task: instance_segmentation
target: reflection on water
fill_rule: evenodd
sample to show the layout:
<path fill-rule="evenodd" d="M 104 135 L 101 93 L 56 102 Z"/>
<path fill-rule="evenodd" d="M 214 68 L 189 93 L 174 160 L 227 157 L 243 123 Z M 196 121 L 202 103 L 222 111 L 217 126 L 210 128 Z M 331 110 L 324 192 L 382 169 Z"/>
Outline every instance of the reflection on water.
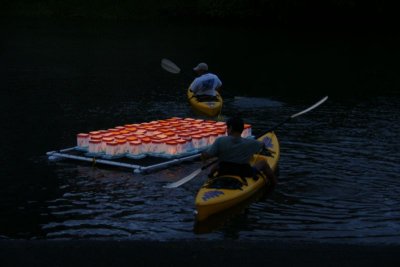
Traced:
<path fill-rule="evenodd" d="M 151 239 L 160 240 L 180 238 L 189 238 L 192 234 L 191 224 L 193 217 L 192 195 L 196 191 L 182 187 L 176 190 L 166 189 L 162 187 L 168 181 L 172 181 L 178 177 L 182 177 L 197 167 L 198 163 L 187 163 L 182 166 L 173 167 L 175 169 L 144 175 L 121 171 L 108 170 L 86 166 L 78 166 L 74 169 L 76 179 L 72 180 L 73 184 L 64 185 L 62 197 L 47 202 L 48 216 L 53 218 L 51 222 L 43 226 L 47 238 L 73 238 L 77 237 Z"/>
<path fill-rule="evenodd" d="M 133 174 L 128 171 L 99 168 L 70 163 L 57 163 L 56 174 L 61 183 L 60 188 L 62 192 L 60 196 L 45 203 L 48 220 L 42 227 L 45 238 L 90 238 L 148 239 L 161 240 L 203 238 L 212 239 L 230 238 L 248 240 L 317 240 L 322 242 L 397 243 L 398 238 L 400 209 L 397 195 L 400 189 L 397 182 L 398 159 L 399 153 L 397 145 L 387 145 L 387 140 L 394 138 L 393 132 L 383 128 L 373 128 L 374 134 L 363 128 L 354 128 L 354 124 L 362 123 L 363 127 L 378 124 L 395 124 L 397 118 L 387 116 L 383 109 L 389 112 L 392 108 L 390 98 L 380 98 L 379 111 L 366 115 L 364 105 L 348 107 L 333 99 L 314 111 L 282 126 L 277 132 L 281 142 L 280 181 L 277 188 L 262 199 L 200 225 L 194 222 L 194 196 L 204 180 L 206 171 L 190 182 L 176 189 L 166 189 L 162 186 L 185 176 L 200 166 L 200 162 L 191 162 L 147 175 Z M 259 133 L 266 127 L 281 121 L 294 111 L 302 110 L 315 100 L 294 106 L 284 103 L 273 111 L 267 106 L 254 115 L 253 110 L 243 111 L 244 118 L 255 120 L 255 134 Z M 349 114 L 345 119 L 333 115 L 337 109 Z M 229 113 L 236 109 L 236 104 L 232 103 L 226 106 L 225 112 Z M 375 122 L 362 122 L 358 119 L 362 114 Z M 268 114 L 268 120 L 261 114 Z M 372 141 L 370 134 L 376 137 Z"/>
<path fill-rule="evenodd" d="M 390 89 L 391 96 L 366 94 L 359 98 L 333 97 L 317 109 L 278 128 L 277 135 L 281 145 L 279 184 L 269 195 L 221 221 L 203 227 L 208 231 L 199 231 L 194 222 L 194 198 L 198 188 L 202 185 L 207 170 L 190 182 L 175 189 L 164 189 L 163 185 L 178 180 L 201 166 L 201 162 L 195 161 L 145 175 L 132 173 L 126 170 L 66 162 L 48 163 L 45 152 L 68 147 L 75 144 L 75 133 L 130 123 L 142 122 L 172 117 L 194 117 L 185 97 L 186 87 L 190 79 L 186 76 L 174 76 L 160 69 L 159 60 L 164 57 L 171 57 L 187 70 L 201 59 L 207 60 L 221 75 L 229 92 L 237 95 L 225 102 L 222 116 L 227 117 L 237 113 L 253 126 L 253 135 L 258 135 L 330 93 L 341 94 L 335 91 L 320 91 L 350 78 L 328 72 L 345 64 L 339 60 L 331 61 L 326 76 L 313 80 L 308 76 L 302 78 L 314 84 L 310 89 L 297 79 L 296 94 L 289 94 L 284 74 L 273 76 L 285 66 L 299 64 L 296 60 L 311 51 L 302 41 L 296 45 L 281 39 L 259 40 L 259 34 L 247 33 L 247 41 L 258 40 L 253 48 L 254 56 L 248 57 L 249 49 L 238 49 L 251 45 L 240 43 L 228 48 L 218 43 L 193 51 L 193 47 L 184 42 L 191 30 L 174 28 L 158 35 L 159 29 L 145 28 L 123 28 L 118 30 L 82 29 L 76 32 L 63 24 L 59 33 L 47 27 L 35 29 L 34 25 L 15 32 L 3 46 L 5 53 L 0 65 L 4 78 L 1 82 L 6 94 L 0 99 L 1 119 L 6 126 L 1 133 L 2 162 L 0 238 L 64 239 L 79 238 L 148 240 L 215 239 L 264 240 L 372 243 L 399 243 L 400 224 L 399 185 L 398 181 L 400 150 L 398 139 L 400 128 L 398 109 L 399 96 Z M 271 85 L 254 78 L 247 89 L 243 80 L 236 82 L 238 75 L 228 61 L 233 50 L 252 67 L 260 57 L 270 57 L 270 63 L 288 53 L 295 58 L 284 57 L 284 62 L 269 70 Z M 344 41 L 337 51 L 327 44 L 319 44 L 319 53 L 308 55 L 311 60 L 321 62 L 317 57 L 330 50 L 329 58 L 348 56 L 353 61 Z M 233 33 L 227 29 L 225 41 L 232 44 Z M 264 44 L 276 50 L 277 55 L 265 53 Z M 335 76 L 337 81 L 321 79 L 330 75 Z M 220 36 L 222 29 L 216 29 L 211 35 Z M 220 50 L 222 58 L 210 57 Z M 253 88 L 275 88 L 268 91 Z M 378 73 L 373 80 L 379 82 Z M 362 69 L 375 68 L 363 65 Z M 241 70 L 240 76 L 248 75 Z"/>

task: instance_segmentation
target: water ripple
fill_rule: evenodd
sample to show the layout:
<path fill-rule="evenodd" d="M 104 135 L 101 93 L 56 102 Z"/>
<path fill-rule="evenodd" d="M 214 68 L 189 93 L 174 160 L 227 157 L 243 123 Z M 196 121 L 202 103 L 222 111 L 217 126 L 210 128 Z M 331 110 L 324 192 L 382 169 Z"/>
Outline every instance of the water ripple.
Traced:
<path fill-rule="evenodd" d="M 329 103 L 317 110 L 280 127 L 277 131 L 281 146 L 279 185 L 271 194 L 252 204 L 248 208 L 205 235 L 199 235 L 194 232 L 194 196 L 204 180 L 207 170 L 190 182 L 176 189 L 166 189 L 161 186 L 186 176 L 200 166 L 200 162 L 189 163 L 146 175 L 133 174 L 128 172 L 64 163 L 60 163 L 56 169 L 59 184 L 57 196 L 46 201 L 42 212 L 44 220 L 41 226 L 44 239 L 68 239 L 75 238 L 155 240 L 194 239 L 219 239 L 224 238 L 250 240 L 303 240 L 324 242 L 387 243 L 399 244 L 400 220 L 400 187 L 398 180 L 400 151 L 395 131 L 399 129 L 399 119 L 395 116 L 387 116 L 390 112 L 390 99 L 380 99 L 382 107 L 374 112 L 365 112 L 369 105 L 348 106 L 338 102 Z M 225 115 L 244 105 L 242 114 L 246 121 L 254 124 L 253 133 L 257 134 L 283 120 L 289 115 L 302 109 L 310 103 L 300 101 L 297 107 L 280 102 L 250 99 L 260 104 L 257 112 L 240 99 L 232 103 L 226 103 Z M 153 104 L 147 119 L 154 119 L 153 113 L 162 114 L 163 105 Z M 174 116 L 187 113 L 185 105 L 173 105 Z M 139 112 L 130 105 L 122 103 L 119 108 L 128 112 Z M 105 113 L 113 113 L 117 107 L 110 107 Z M 388 131 L 387 124 L 393 129 Z"/>

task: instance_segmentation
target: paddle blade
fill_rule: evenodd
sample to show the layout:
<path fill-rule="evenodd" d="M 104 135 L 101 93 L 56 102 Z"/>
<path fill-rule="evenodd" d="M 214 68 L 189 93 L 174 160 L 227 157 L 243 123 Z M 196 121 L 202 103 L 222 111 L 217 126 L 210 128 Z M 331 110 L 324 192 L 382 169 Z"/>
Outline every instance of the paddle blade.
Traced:
<path fill-rule="evenodd" d="M 183 178 L 182 179 L 177 181 L 164 186 L 164 188 L 175 188 L 188 182 L 197 176 L 202 171 L 201 167 L 200 169 L 198 169 L 189 175 Z"/>
<path fill-rule="evenodd" d="M 263 134 L 257 137 L 257 139 L 265 135 L 266 133 L 274 131 L 280 126 L 288 122 L 292 119 L 299 116 L 304 114 L 314 109 L 323 103 L 328 99 L 328 96 L 326 96 L 311 106 L 304 110 L 292 115 L 285 120 L 283 121 L 271 128 Z"/>
<path fill-rule="evenodd" d="M 313 105 L 306 109 L 302 111 L 291 116 L 291 118 L 294 118 L 310 111 L 314 109 L 323 103 L 328 99 L 328 96 L 326 96 L 319 101 Z"/>
<path fill-rule="evenodd" d="M 171 73 L 177 74 L 180 73 L 181 70 L 180 69 L 175 63 L 168 59 L 165 59 L 165 58 L 161 60 L 161 67 L 165 70 Z"/>

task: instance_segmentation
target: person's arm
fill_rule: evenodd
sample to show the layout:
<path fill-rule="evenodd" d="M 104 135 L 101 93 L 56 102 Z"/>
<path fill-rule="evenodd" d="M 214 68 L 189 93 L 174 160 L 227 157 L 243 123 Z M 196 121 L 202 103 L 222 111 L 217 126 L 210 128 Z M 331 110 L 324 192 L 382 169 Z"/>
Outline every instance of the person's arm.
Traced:
<path fill-rule="evenodd" d="M 190 90 L 194 93 L 196 93 L 198 91 L 199 87 L 198 79 L 196 77 L 196 80 L 195 78 L 189 87 Z"/>
<path fill-rule="evenodd" d="M 222 86 L 220 86 L 215 89 L 220 95 L 221 93 L 222 89 L 221 91 Z"/>
<path fill-rule="evenodd" d="M 200 157 L 203 164 L 204 165 L 205 165 L 207 160 L 213 157 L 205 151 L 203 152 L 202 152 Z"/>
<path fill-rule="evenodd" d="M 277 178 L 275 174 L 271 168 L 270 167 L 267 161 L 263 161 L 262 160 L 263 164 L 257 168 L 261 169 L 270 180 L 272 186 L 275 186 L 277 183 Z M 258 144 L 258 149 L 259 149 L 258 153 L 261 153 L 262 151 L 266 151 L 269 153 L 270 153 L 268 149 L 268 148 L 264 142 L 256 140 Z"/>
<path fill-rule="evenodd" d="M 212 158 L 212 156 L 205 151 L 201 153 L 201 159 L 204 161 L 210 158 Z"/>
<path fill-rule="evenodd" d="M 212 158 L 218 156 L 218 150 L 219 138 L 217 138 L 213 144 L 206 150 L 201 153 L 201 159 L 204 161 L 210 158 Z"/>
<path fill-rule="evenodd" d="M 272 186 L 275 186 L 277 183 L 277 178 L 275 174 L 272 170 L 267 162 L 266 161 L 266 166 L 264 170 L 266 175 L 270 180 Z"/>

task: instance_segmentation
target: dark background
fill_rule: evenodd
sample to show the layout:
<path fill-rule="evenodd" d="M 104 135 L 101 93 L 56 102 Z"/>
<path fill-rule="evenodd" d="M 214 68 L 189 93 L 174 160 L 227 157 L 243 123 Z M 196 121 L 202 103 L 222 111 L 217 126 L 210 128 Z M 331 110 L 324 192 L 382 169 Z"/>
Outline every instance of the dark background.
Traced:
<path fill-rule="evenodd" d="M 376 129 L 375 125 L 365 126 L 358 120 L 365 117 L 365 121 L 374 121 L 375 110 L 364 116 L 375 103 L 375 95 L 396 95 L 399 89 L 397 10 L 395 5 L 388 1 L 288 1 L 212 0 L 194 1 L 176 0 L 118 1 L 114 0 L 92 1 L 69 0 L 65 1 L 50 0 L 44 1 L 8 0 L 2 2 L 0 12 L 2 23 L 0 49 L 7 48 L 8 54 L 1 50 L 0 78 L 6 81 L 1 89 L 2 152 L 1 156 L 2 198 L 1 229 L 23 237 L 41 233 L 42 218 L 35 203 L 26 205 L 27 200 L 45 200 L 59 197 L 62 179 L 55 174 L 60 168 L 46 165 L 48 161 L 38 156 L 49 150 L 69 145 L 73 139 L 72 129 L 93 129 L 116 123 L 117 117 L 126 120 L 131 119 L 126 111 L 113 107 L 108 110 L 104 108 L 112 102 L 121 102 L 125 95 L 128 100 L 136 98 L 157 99 L 159 90 L 149 91 L 161 84 L 172 87 L 182 83 L 157 73 L 160 80 L 138 80 L 137 76 L 150 72 L 164 54 L 156 55 L 145 67 L 136 65 L 124 57 L 135 56 L 126 43 L 143 38 L 143 47 L 152 48 L 152 39 L 145 32 L 129 38 L 129 24 L 143 25 L 168 21 L 178 25 L 187 24 L 187 37 L 197 30 L 199 25 L 229 27 L 236 27 L 243 37 L 236 46 L 251 50 L 255 42 L 246 43 L 246 32 L 270 30 L 281 39 L 269 48 L 276 48 L 278 56 L 272 58 L 276 64 L 263 71 L 264 64 L 260 62 L 254 75 L 259 77 L 269 72 L 268 88 L 280 89 L 263 93 L 255 88 L 244 88 L 225 78 L 227 88 L 240 88 L 250 96 L 272 96 L 284 99 L 294 106 L 297 100 L 295 94 L 303 94 L 302 104 L 307 105 L 303 95 L 329 94 L 331 103 L 345 102 L 345 111 L 337 111 L 343 116 L 351 116 L 353 106 L 362 101 L 367 108 L 354 115 L 354 136 L 364 129 Z M 51 242 L 14 242 L 4 237 L 0 258 L 9 266 L 16 262 L 30 266 L 51 265 L 56 261 L 59 266 L 81 263 L 87 266 L 91 263 L 105 264 L 107 257 L 117 256 L 119 264 L 135 263 L 134 251 L 139 251 L 142 266 L 148 262 L 172 265 L 189 255 L 187 262 L 196 262 L 201 256 L 204 264 L 227 262 L 239 263 L 237 257 L 229 258 L 232 251 L 239 255 L 243 250 L 248 261 L 267 263 L 268 247 L 275 253 L 271 261 L 277 265 L 284 258 L 283 264 L 292 265 L 300 262 L 312 265 L 375 265 L 383 262 L 386 266 L 397 255 L 398 247 L 371 246 L 327 246 L 320 249 L 318 243 L 310 244 L 305 251 L 302 243 L 293 244 L 288 252 L 286 244 L 277 247 L 273 242 L 259 245 L 238 242 L 212 244 L 207 251 L 207 244 L 194 242 L 156 245 L 150 241 L 144 248 L 140 243 L 61 242 L 53 246 Z M 213 66 L 225 77 L 235 77 L 240 71 L 231 66 L 231 62 L 217 62 L 208 49 L 196 49 L 200 57 L 208 54 Z M 396 111 L 390 97 L 377 106 L 385 113 L 384 106 L 389 107 L 388 123 L 378 128 L 387 130 L 389 136 L 395 136 L 391 129 Z M 30 150 L 16 150 L 9 144 L 19 141 L 28 131 L 36 138 L 29 143 Z M 180 50 L 173 55 L 187 70 L 197 58 L 184 62 L 192 50 Z M 328 71 L 319 68 L 320 56 L 326 56 L 340 67 L 325 66 Z M 169 262 L 154 256 L 156 249 L 167 251 Z M 212 45 L 227 58 L 230 49 L 225 39 L 226 50 L 217 44 Z M 330 108 L 330 126 L 335 129 L 339 120 Z M 148 91 L 131 93 L 131 86 L 150 88 Z M 72 255 L 69 262 L 60 260 L 67 249 Z M 106 55 L 108 66 L 102 67 L 103 51 L 112 52 Z M 296 65 L 279 64 L 280 56 Z M 97 103 L 90 102 L 94 89 L 97 93 Z M 127 51 L 113 54 L 113 46 Z M 208 262 L 203 256 L 211 251 L 213 256 Z M 141 110 L 146 119 L 134 117 L 143 120 L 155 119 Z M 110 94 L 110 87 L 119 92 L 117 96 Z M 107 256 L 98 258 L 98 248 Z M 139 71 L 136 77 L 130 77 L 129 72 Z M 39 37 L 30 35 L 30 26 Z M 120 22 L 123 26 L 121 31 L 115 30 Z M 341 59 L 341 46 L 344 50 L 343 65 Z M 64 180 L 77 178 L 69 174 Z M 80 29 L 78 34 L 73 30 L 75 26 Z M 332 138 L 338 134 L 331 129 Z M 109 78 L 106 73 L 114 69 Z M 22 206 L 27 206 L 26 210 L 18 210 Z M 62 89 L 52 91 L 53 86 Z M 336 52 L 329 56 L 330 49 Z M 297 133 L 293 128 L 293 139 Z M 325 90 L 319 90 L 321 83 Z M 87 116 L 76 117 L 81 113 Z M 47 53 L 42 52 L 48 46 Z"/>
<path fill-rule="evenodd" d="M 198 0 L 191 1 L 177 0 L 164 1 L 160 0 L 149 0 L 145 1 L 125 0 L 88 0 L 84 1 L 76 0 L 39 0 L 34 1 L 26 0 L 5 0 L 2 5 L 1 13 L 3 16 L 77 18 L 119 20 L 149 20 L 172 19 L 199 20 L 216 22 L 245 23 L 255 22 L 267 26 L 298 27 L 306 27 L 319 28 L 326 27 L 348 29 L 349 27 L 364 30 L 388 28 L 394 28 L 398 20 L 395 1 L 365 1 L 345 0 L 309 1 L 301 0 L 297 1 L 273 0 Z"/>

